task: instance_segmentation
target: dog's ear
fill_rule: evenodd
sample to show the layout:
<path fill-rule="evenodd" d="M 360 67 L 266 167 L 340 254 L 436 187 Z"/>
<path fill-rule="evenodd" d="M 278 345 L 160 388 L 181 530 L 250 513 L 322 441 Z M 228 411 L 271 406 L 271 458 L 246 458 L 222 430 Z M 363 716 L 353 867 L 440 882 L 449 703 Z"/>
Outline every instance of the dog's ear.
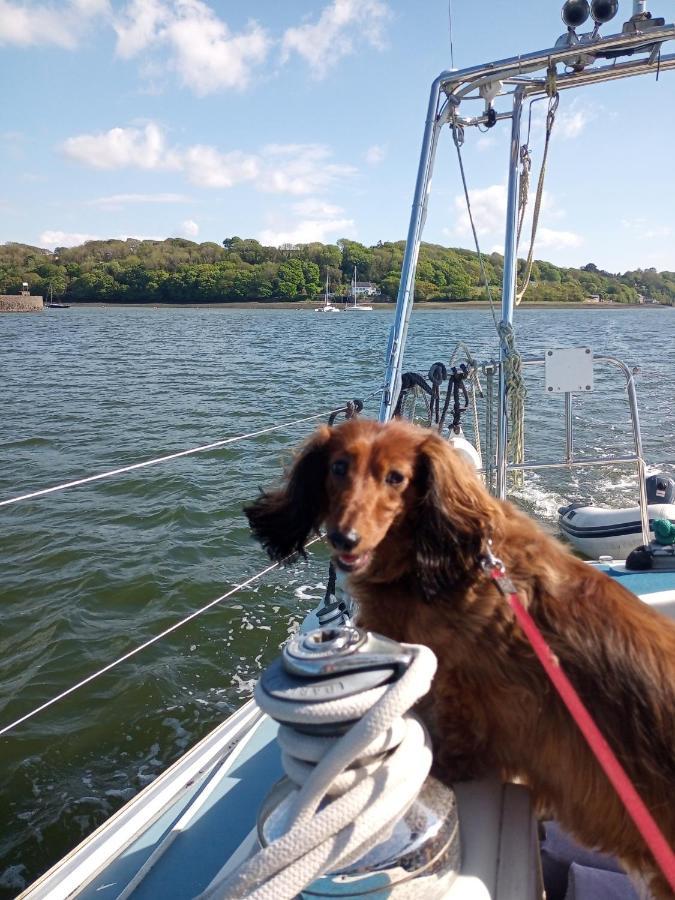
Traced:
<path fill-rule="evenodd" d="M 273 560 L 278 561 L 298 552 L 304 556 L 304 545 L 311 531 L 319 527 L 326 511 L 326 483 L 328 446 L 332 431 L 326 426 L 322 426 L 299 451 L 280 489 L 263 494 L 244 509 L 253 533 Z"/>
<path fill-rule="evenodd" d="M 430 434 L 420 445 L 418 453 L 418 473 L 419 497 L 415 546 L 417 574 L 425 596 L 430 599 L 461 587 L 476 572 L 485 541 L 493 532 L 495 515 L 500 515 L 499 508 L 483 486 L 477 473 L 444 439 Z"/>

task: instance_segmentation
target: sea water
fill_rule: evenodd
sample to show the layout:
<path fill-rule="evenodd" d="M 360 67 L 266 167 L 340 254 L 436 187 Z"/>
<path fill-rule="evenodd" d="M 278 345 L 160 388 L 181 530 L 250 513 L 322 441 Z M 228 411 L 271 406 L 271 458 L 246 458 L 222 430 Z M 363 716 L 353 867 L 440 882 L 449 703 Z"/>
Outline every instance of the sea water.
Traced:
<path fill-rule="evenodd" d="M 319 316 L 308 310 L 74 308 L 0 317 L 0 499 L 195 446 L 328 412 L 355 397 L 366 398 L 366 413 L 375 417 L 393 311 Z M 315 426 L 307 421 L 204 453 L 0 509 L 0 728 L 264 568 L 267 560 L 251 538 L 241 508 L 263 487 L 274 483 L 293 449 Z M 306 562 L 264 578 L 0 739 L 0 897 L 13 897 L 250 696 L 255 678 L 326 589 L 327 554 L 319 545 Z M 649 463 L 673 475 L 675 414 L 672 348 L 675 344 L 675 308 L 610 310 L 518 310 L 517 341 L 522 354 L 541 354 L 548 348 L 583 345 L 641 367 L 637 382 L 645 454 Z M 637 503 L 635 468 L 612 467 L 528 474 L 515 500 L 554 529 L 559 504 L 582 497 L 617 506 Z M 447 363 L 459 339 L 481 360 L 498 356 L 496 332 L 489 310 L 423 311 L 412 317 L 405 368 L 426 374 L 434 361 Z M 594 392 L 574 400 L 575 451 L 588 457 L 633 452 L 627 397 L 619 372 L 597 367 Z M 565 442 L 562 396 L 545 396 L 542 371 L 528 372 L 526 439 L 529 460 L 562 458 Z"/>

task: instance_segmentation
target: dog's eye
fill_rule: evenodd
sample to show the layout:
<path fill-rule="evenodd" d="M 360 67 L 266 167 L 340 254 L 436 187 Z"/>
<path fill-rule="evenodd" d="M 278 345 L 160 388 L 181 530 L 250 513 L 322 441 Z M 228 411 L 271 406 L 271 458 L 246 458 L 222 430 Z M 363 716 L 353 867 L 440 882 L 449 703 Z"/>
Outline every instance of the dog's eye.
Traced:
<path fill-rule="evenodd" d="M 348 467 L 347 461 L 343 460 L 337 460 L 332 463 L 331 468 L 331 473 L 339 477 L 343 477 L 347 473 Z"/>
<path fill-rule="evenodd" d="M 404 480 L 404 475 L 399 472 L 395 470 L 391 470 L 387 475 L 385 479 L 385 482 L 390 485 L 397 485 L 401 484 Z"/>

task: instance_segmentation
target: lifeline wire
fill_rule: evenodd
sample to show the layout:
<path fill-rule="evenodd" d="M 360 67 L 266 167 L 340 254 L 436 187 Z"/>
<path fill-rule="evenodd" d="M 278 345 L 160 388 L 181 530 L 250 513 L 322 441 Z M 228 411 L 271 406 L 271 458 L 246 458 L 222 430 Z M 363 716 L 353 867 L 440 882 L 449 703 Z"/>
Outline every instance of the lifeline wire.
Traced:
<path fill-rule="evenodd" d="M 0 728 L 0 737 L 47 708 L 89 683 L 181 627 L 229 597 L 233 594 L 249 585 L 279 566 L 282 563 L 277 562 L 239 584 L 221 596 L 211 601 L 207 604 L 148 640 L 102 668 L 86 677 L 79 682 L 12 722 Z M 310 546 L 322 537 L 317 537 L 306 543 L 306 547 Z"/>
<path fill-rule="evenodd" d="M 212 450 L 239 441 L 258 436 L 298 424 L 326 417 L 335 412 L 343 412 L 347 407 L 339 407 L 338 409 L 320 413 L 293 421 L 284 423 L 249 433 L 225 439 L 201 446 L 171 454 L 75 480 L 0 501 L 0 507 L 35 498 L 68 488 L 90 483 L 134 470 L 197 453 Z"/>

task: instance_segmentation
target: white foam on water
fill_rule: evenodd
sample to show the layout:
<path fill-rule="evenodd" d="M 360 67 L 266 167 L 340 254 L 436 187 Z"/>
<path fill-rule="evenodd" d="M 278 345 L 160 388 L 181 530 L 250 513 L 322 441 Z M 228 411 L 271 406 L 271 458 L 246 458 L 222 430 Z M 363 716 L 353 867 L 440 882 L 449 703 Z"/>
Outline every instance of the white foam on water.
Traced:
<path fill-rule="evenodd" d="M 526 512 L 536 518 L 548 521 L 557 521 L 558 509 L 568 501 L 556 492 L 541 485 L 538 478 L 534 477 L 527 480 L 523 487 L 512 492 L 511 496 L 522 504 Z"/>
<path fill-rule="evenodd" d="M 257 679 L 253 678 L 243 679 L 238 673 L 234 673 L 231 679 L 231 682 L 235 687 L 237 694 L 242 695 L 247 697 L 252 695 Z"/>
<path fill-rule="evenodd" d="M 315 593 L 320 586 L 325 590 L 325 586 L 318 585 L 314 586 L 308 585 L 302 585 L 294 590 L 294 596 L 298 599 L 304 601 L 319 601 L 322 599 L 322 595 Z"/>

